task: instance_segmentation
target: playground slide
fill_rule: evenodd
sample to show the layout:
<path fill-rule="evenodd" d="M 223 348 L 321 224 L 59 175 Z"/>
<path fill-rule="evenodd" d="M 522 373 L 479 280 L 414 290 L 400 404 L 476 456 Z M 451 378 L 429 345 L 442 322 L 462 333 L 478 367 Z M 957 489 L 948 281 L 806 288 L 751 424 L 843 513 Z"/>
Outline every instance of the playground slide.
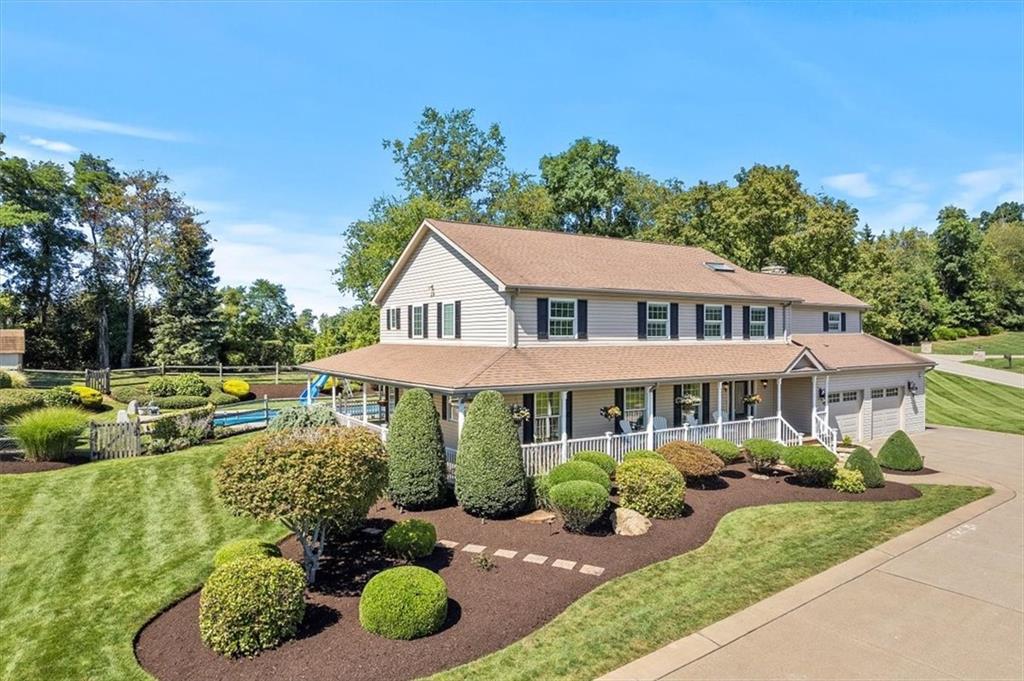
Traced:
<path fill-rule="evenodd" d="M 330 377 L 325 374 L 319 374 L 310 385 L 310 387 L 302 392 L 299 398 L 299 404 L 305 404 L 313 401 L 316 399 L 324 385 L 326 384 Z"/>

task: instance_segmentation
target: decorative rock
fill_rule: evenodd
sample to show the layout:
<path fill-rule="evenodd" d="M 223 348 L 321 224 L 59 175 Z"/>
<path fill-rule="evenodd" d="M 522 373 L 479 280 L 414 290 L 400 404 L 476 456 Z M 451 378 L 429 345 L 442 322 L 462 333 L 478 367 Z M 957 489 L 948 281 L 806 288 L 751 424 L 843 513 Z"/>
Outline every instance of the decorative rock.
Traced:
<path fill-rule="evenodd" d="M 640 536 L 646 534 L 649 530 L 652 524 L 650 520 L 638 512 L 630 509 L 620 507 L 616 509 L 612 518 L 612 523 L 615 534 L 625 536 Z"/>
<path fill-rule="evenodd" d="M 518 517 L 517 520 L 523 522 L 533 524 L 553 523 L 556 518 L 556 514 L 542 509 L 538 509 L 528 514 Z"/>
<path fill-rule="evenodd" d="M 771 478 L 767 475 L 755 473 L 750 476 L 754 479 L 761 480 L 768 480 Z"/>

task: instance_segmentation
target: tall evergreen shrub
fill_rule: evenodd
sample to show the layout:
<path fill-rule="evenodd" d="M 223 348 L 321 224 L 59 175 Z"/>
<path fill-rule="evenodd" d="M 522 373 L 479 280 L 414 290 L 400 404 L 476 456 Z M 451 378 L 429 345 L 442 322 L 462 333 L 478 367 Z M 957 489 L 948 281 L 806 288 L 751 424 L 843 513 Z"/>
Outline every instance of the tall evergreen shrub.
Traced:
<path fill-rule="evenodd" d="M 455 488 L 457 500 L 467 513 L 485 517 L 500 517 L 513 515 L 524 508 L 528 499 L 526 477 L 523 466 L 516 427 L 502 396 L 494 391 L 483 391 L 476 396 L 470 406 L 459 445 Z"/>
<path fill-rule="evenodd" d="M 392 415 L 387 441 L 388 461 L 388 494 L 396 505 L 412 509 L 418 509 L 441 506 L 446 496 L 446 468 L 444 444 L 439 417 L 430 394 L 425 390 L 417 388 L 404 392 Z"/>

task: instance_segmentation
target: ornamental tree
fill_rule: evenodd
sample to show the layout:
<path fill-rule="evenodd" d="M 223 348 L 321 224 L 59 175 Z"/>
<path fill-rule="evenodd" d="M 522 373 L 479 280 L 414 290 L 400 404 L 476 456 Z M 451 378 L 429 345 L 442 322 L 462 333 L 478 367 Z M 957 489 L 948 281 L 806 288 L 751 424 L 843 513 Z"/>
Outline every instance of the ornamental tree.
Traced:
<path fill-rule="evenodd" d="M 379 437 L 367 428 L 321 428 L 264 432 L 229 452 L 217 471 L 216 479 L 219 496 L 234 513 L 251 515 L 259 520 L 277 520 L 294 532 L 303 550 L 303 561 L 307 582 L 313 583 L 326 545 L 329 531 L 343 536 L 356 528 L 382 493 L 387 479 L 386 453 Z"/>

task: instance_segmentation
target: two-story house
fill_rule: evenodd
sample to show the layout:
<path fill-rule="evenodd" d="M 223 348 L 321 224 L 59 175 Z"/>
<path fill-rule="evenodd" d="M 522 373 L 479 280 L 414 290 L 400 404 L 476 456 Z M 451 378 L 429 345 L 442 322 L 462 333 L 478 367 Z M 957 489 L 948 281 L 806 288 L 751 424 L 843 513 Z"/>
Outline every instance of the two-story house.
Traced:
<path fill-rule="evenodd" d="M 865 442 L 902 429 L 911 433 L 925 429 L 925 372 L 933 363 L 862 332 L 863 302 L 811 277 L 745 270 L 701 248 L 433 220 L 424 220 L 374 297 L 381 311 L 379 344 L 304 364 L 305 369 L 378 386 L 386 398 L 378 420 L 384 423 L 402 390 L 418 386 L 434 393 L 448 448 L 456 448 L 467 405 L 478 391 L 495 389 L 531 413 L 520 429 L 525 452 L 552 463 L 579 449 L 601 449 L 614 455 L 679 439 L 770 437 L 790 444 L 812 436 L 833 449 L 839 437 Z M 620 418 L 605 418 L 610 406 L 618 406 Z M 529 467 L 537 470 L 549 467 L 542 461 Z"/>

